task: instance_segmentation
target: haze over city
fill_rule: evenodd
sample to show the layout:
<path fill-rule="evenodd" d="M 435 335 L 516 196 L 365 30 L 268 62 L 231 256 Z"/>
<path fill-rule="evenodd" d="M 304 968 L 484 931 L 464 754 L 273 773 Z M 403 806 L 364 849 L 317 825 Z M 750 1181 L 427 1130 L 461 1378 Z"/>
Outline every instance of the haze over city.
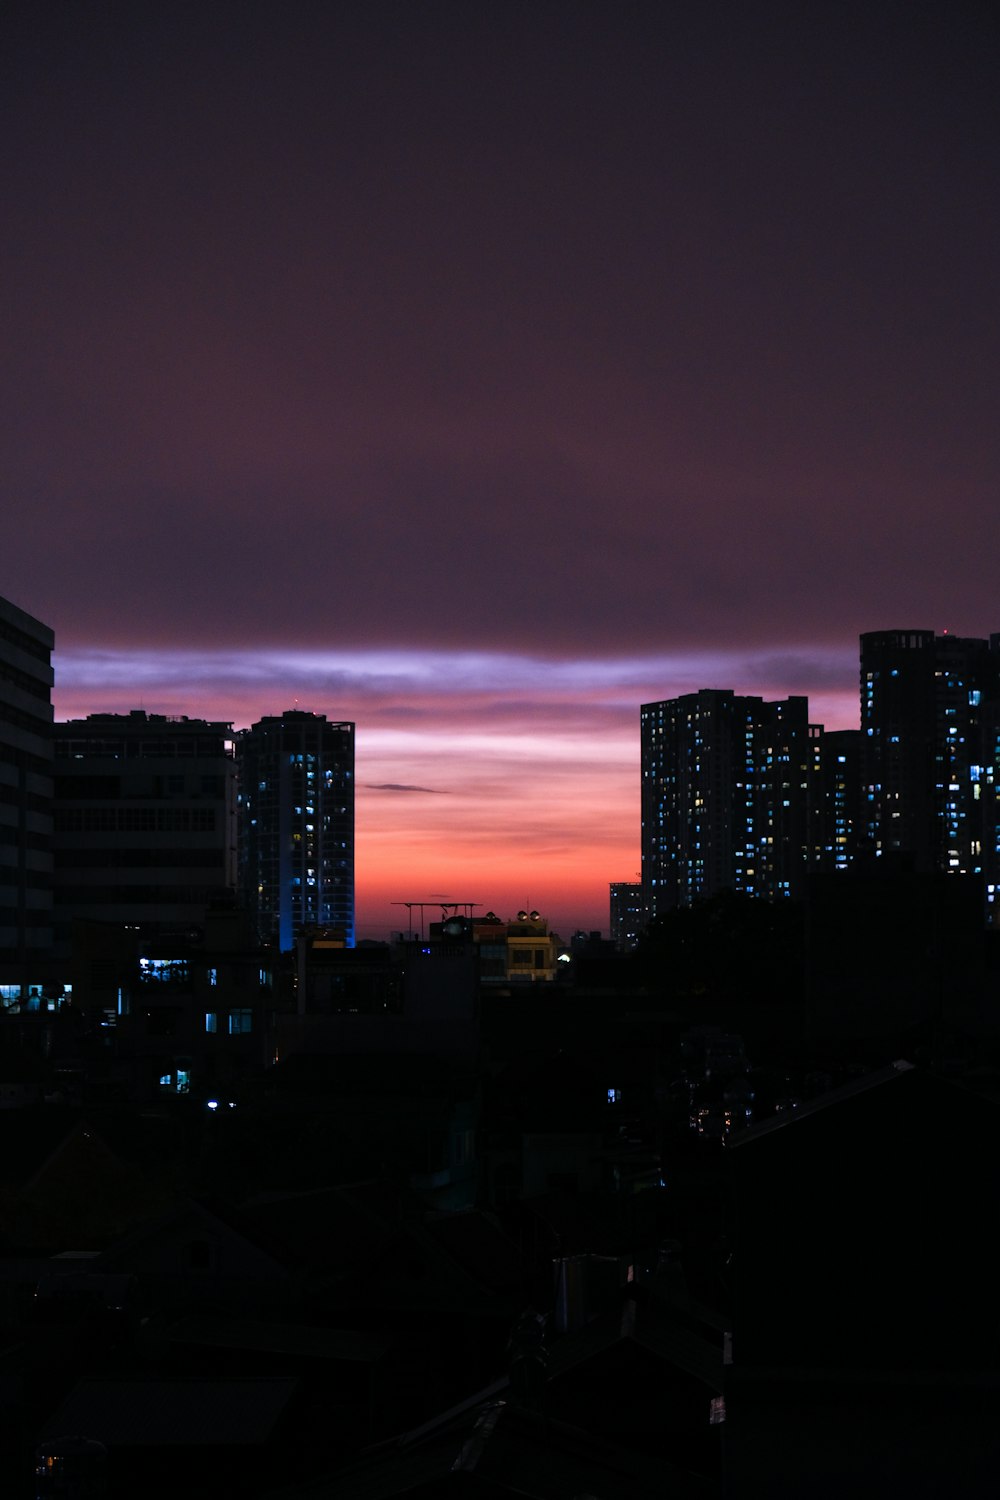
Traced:
<path fill-rule="evenodd" d="M 2 411 L 5 526 L 0 591 L 56 629 L 56 717 L 135 708 L 248 722 L 295 705 L 358 722 L 358 935 L 382 936 L 402 919 L 390 902 L 439 894 L 503 909 L 533 903 L 562 930 L 607 926 L 607 881 L 634 877 L 639 863 L 638 704 L 711 685 L 774 697 L 807 692 L 812 718 L 833 728 L 857 724 L 857 633 L 903 625 L 979 636 L 997 627 L 997 56 L 995 24 L 980 7 L 846 6 L 823 16 L 790 7 L 510 4 L 494 17 L 475 5 L 243 6 L 162 10 L 13 5 L 4 23 L 7 232 L 1 254 L 10 329 Z"/>

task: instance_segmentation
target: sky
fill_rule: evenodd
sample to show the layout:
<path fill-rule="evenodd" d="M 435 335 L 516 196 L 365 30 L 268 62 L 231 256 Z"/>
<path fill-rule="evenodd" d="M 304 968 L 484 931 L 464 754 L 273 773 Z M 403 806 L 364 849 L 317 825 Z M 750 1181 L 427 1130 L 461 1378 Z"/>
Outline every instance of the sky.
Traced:
<path fill-rule="evenodd" d="M 812 719 L 836 728 L 857 724 L 857 634 L 902 626 L 982 636 L 998 628 L 1000 22 L 987 4 L 868 4 L 424 3 L 13 4 L 0 22 L 2 363 L 0 592 L 56 630 L 56 717 L 135 707 L 247 722 L 295 705 L 358 722 L 358 931 L 378 937 L 401 920 L 391 902 L 439 894 L 501 911 L 536 905 L 564 932 L 607 927 L 607 884 L 639 871 L 638 705 L 702 687 L 809 697 Z"/>

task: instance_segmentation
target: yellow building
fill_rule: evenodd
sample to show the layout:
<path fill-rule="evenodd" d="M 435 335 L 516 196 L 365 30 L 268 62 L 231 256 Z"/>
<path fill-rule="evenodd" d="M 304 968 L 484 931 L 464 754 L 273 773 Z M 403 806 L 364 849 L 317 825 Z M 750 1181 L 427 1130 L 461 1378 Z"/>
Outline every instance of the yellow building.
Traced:
<path fill-rule="evenodd" d="M 479 950 L 481 979 L 490 982 L 549 982 L 555 978 L 560 943 L 557 935 L 549 932 L 547 920 L 536 911 L 519 911 L 515 920 L 504 922 L 489 911 L 484 918 L 473 920 L 473 935 Z"/>

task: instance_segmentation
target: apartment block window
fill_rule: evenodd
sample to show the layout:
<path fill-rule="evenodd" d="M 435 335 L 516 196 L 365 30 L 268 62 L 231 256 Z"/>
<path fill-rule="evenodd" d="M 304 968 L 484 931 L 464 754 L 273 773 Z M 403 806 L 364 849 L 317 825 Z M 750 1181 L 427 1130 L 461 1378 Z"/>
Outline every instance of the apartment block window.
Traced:
<path fill-rule="evenodd" d="M 228 1034 L 233 1035 L 249 1034 L 252 1030 L 253 1013 L 251 1009 L 235 1009 L 228 1012 Z"/>
<path fill-rule="evenodd" d="M 209 1011 L 205 1013 L 205 1029 L 206 1033 L 214 1034 L 217 1033 L 217 1012 L 213 1011 Z"/>

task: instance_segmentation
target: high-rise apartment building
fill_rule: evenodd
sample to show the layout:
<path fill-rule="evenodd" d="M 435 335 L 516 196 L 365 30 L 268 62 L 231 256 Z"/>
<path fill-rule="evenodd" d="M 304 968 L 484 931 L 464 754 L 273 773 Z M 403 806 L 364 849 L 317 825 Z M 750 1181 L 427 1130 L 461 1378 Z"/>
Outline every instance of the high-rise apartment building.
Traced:
<path fill-rule="evenodd" d="M 239 827 L 239 883 L 242 896 L 262 938 L 276 942 L 282 951 L 292 948 L 302 928 L 315 925 L 340 928 L 349 947 L 354 944 L 354 723 L 329 721 L 322 715 L 297 710 L 263 719 L 237 736 Z"/>
<path fill-rule="evenodd" d="M 802 895 L 812 851 L 812 792 L 815 758 L 805 697 L 769 702 L 723 690 L 707 690 L 641 707 L 642 807 L 642 862 L 644 901 L 649 918 L 725 889 L 767 898 Z"/>
<path fill-rule="evenodd" d="M 610 938 L 620 952 L 632 952 L 637 947 L 640 935 L 645 924 L 645 909 L 641 882 L 611 882 L 609 890 Z"/>
<path fill-rule="evenodd" d="M 816 842 L 816 869 L 825 872 L 844 872 L 852 866 L 864 846 L 865 830 L 861 768 L 862 736 L 858 730 L 823 731 L 818 743 L 817 796 L 818 834 Z"/>
<path fill-rule="evenodd" d="M 1000 883 L 1000 633 L 984 639 L 934 635 L 932 631 L 896 630 L 861 635 L 861 718 L 866 832 L 875 855 L 901 853 L 911 857 L 917 870 L 983 875 L 989 904 L 995 907 Z"/>
<path fill-rule="evenodd" d="M 18 1005 L 34 982 L 39 961 L 49 957 L 52 945 L 52 673 L 51 657 L 54 641 L 52 630 L 10 602 L 0 598 L 0 1004 Z"/>
<path fill-rule="evenodd" d="M 203 924 L 208 905 L 233 889 L 235 880 L 234 770 L 231 724 L 150 714 L 137 709 L 127 714 L 99 714 L 55 724 L 54 795 L 55 907 L 58 939 L 69 942 L 73 920 L 84 919 L 134 927 L 148 935 L 186 932 Z"/>

